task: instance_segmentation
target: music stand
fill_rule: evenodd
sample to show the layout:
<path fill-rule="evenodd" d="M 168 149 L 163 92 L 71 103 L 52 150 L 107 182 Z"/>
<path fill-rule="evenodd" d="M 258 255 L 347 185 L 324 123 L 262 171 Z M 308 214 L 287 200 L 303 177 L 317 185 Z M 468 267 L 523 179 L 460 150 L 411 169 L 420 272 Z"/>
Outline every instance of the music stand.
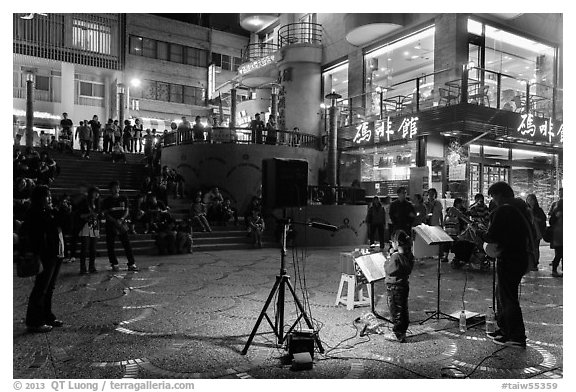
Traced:
<path fill-rule="evenodd" d="M 429 226 L 422 224 L 413 228 L 417 236 L 420 235 L 427 245 L 439 245 L 439 250 L 437 262 L 437 306 L 435 311 L 429 311 L 425 313 L 431 313 L 431 315 L 419 323 L 422 324 L 433 318 L 439 319 L 444 318 L 457 321 L 458 319 L 448 314 L 444 313 L 440 310 L 440 299 L 441 277 L 442 244 L 454 242 L 453 240 L 440 226 Z"/>
<path fill-rule="evenodd" d="M 375 282 L 383 280 L 386 276 L 384 268 L 385 257 L 381 252 L 364 255 L 354 258 L 354 262 L 358 269 L 364 277 L 366 282 L 370 284 L 371 296 L 371 311 L 374 315 L 374 316 L 387 322 L 393 324 L 393 322 L 387 318 L 377 313 L 375 309 Z M 378 260 L 378 258 L 382 258 L 382 260 Z"/>
<path fill-rule="evenodd" d="M 281 257 L 280 274 L 276 276 L 276 280 L 273 286 L 262 310 L 241 354 L 245 355 L 249 348 L 263 318 L 265 317 L 277 338 L 278 344 L 282 344 L 300 320 L 303 317 L 309 329 L 314 330 L 313 325 L 308 316 L 302 304 L 298 298 L 293 287 L 290 282 L 290 278 L 285 267 L 286 245 L 288 228 L 290 224 L 299 224 L 321 229 L 333 231 L 339 230 L 336 226 L 315 222 L 295 222 L 288 219 L 282 219 L 278 222 L 283 225 L 281 244 Z M 286 285 L 290 291 L 300 314 L 290 328 L 284 334 L 284 307 L 285 289 Z M 277 305 L 274 324 L 266 312 L 275 294 L 278 293 Z M 314 332 L 314 339 L 321 354 L 324 350 L 317 332 Z"/>

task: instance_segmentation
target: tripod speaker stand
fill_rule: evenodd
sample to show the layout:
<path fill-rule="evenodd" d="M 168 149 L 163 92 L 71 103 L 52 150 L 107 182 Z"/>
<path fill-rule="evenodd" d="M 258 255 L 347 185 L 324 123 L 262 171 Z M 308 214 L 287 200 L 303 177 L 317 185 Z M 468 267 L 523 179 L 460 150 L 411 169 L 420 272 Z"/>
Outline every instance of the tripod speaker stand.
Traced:
<path fill-rule="evenodd" d="M 279 222 L 283 225 L 282 234 L 281 247 L 281 259 L 280 274 L 276 276 L 276 280 L 274 284 L 245 346 L 241 353 L 242 355 L 246 354 L 263 319 L 265 317 L 277 338 L 277 343 L 282 344 L 301 319 L 304 319 L 309 329 L 314 330 L 313 325 L 302 304 L 298 298 L 290 281 L 290 277 L 287 273 L 285 265 L 286 247 L 287 232 L 290 224 L 294 223 L 332 231 L 338 230 L 335 226 L 314 222 L 306 223 L 292 222 L 288 219 L 283 219 Z M 300 313 L 296 320 L 288 330 L 284 333 L 284 312 L 285 290 L 287 286 Z M 273 299 L 276 294 L 278 294 L 274 324 L 266 312 Z M 317 332 L 314 332 L 314 340 L 321 354 L 324 350 Z"/>

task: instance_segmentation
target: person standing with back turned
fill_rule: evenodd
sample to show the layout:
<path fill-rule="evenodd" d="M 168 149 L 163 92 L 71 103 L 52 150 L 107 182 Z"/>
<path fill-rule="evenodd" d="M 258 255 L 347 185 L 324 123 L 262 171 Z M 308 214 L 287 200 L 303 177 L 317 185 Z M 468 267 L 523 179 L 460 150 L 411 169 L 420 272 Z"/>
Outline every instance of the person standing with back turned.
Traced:
<path fill-rule="evenodd" d="M 497 311 L 496 318 L 499 329 L 494 332 L 488 334 L 496 344 L 519 348 L 526 348 L 526 338 L 522 312 L 518 298 L 518 293 L 520 282 L 528 267 L 528 253 L 530 245 L 531 228 L 528 220 L 523 212 L 526 208 L 522 201 L 514 198 L 514 192 L 507 182 L 497 182 L 490 186 L 488 192 L 496 206 L 490 217 L 490 223 L 487 233 L 483 236 L 484 242 L 495 244 L 497 248 L 494 254 L 490 255 L 489 247 L 485 247 L 489 256 L 496 256 L 496 289 Z"/>

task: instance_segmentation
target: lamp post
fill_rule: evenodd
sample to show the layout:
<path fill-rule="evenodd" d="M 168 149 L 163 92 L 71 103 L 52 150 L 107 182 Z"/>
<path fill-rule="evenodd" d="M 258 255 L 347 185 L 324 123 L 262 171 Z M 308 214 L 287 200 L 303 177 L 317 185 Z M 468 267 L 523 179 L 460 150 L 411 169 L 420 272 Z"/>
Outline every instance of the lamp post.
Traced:
<path fill-rule="evenodd" d="M 341 95 L 336 93 L 333 91 L 324 97 L 331 100 L 331 104 L 329 108 L 330 119 L 329 122 L 329 130 L 328 151 L 327 174 L 329 185 L 333 186 L 337 186 L 337 120 L 336 122 L 337 113 L 336 100 L 342 97 Z"/>
<path fill-rule="evenodd" d="M 375 91 L 379 94 L 379 117 L 381 121 L 383 118 L 383 95 L 386 90 L 380 86 L 378 86 Z"/>
<path fill-rule="evenodd" d="M 120 127 L 123 127 L 124 123 L 125 111 L 125 94 L 126 88 L 124 84 L 120 82 L 117 86 L 118 94 L 118 99 L 119 103 L 118 110 L 118 116 Z"/>
<path fill-rule="evenodd" d="M 26 141 L 25 143 L 27 147 L 33 147 L 33 129 L 34 107 L 34 74 L 29 71 L 26 75 L 26 92 L 27 90 L 26 99 L 26 129 L 25 133 Z"/>

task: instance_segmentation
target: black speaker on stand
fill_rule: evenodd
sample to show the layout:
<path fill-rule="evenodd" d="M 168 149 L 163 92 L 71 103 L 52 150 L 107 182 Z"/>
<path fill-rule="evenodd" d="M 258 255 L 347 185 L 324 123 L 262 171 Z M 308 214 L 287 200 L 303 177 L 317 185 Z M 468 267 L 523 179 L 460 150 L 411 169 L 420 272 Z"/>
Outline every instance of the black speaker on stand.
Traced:
<path fill-rule="evenodd" d="M 307 206 L 307 200 L 308 170 L 308 165 L 307 161 L 302 160 L 271 158 L 262 161 L 262 193 L 263 203 L 266 208 L 272 209 L 277 208 L 296 207 Z"/>

